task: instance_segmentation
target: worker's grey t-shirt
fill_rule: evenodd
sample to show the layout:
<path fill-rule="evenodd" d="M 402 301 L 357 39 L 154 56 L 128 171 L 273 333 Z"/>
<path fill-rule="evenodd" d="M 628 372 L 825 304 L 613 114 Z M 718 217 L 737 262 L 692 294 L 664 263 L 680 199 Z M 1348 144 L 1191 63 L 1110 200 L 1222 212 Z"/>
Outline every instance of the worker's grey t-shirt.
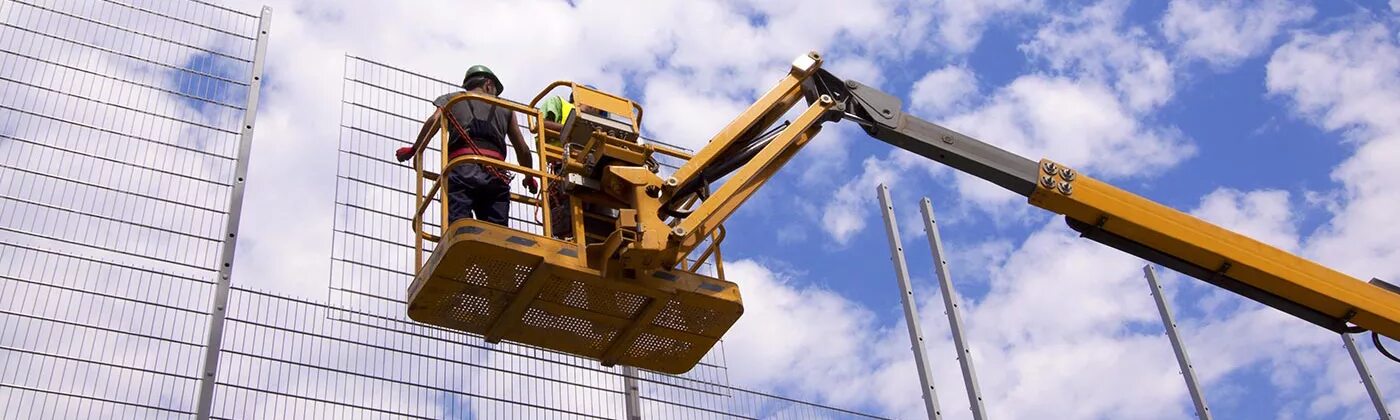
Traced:
<path fill-rule="evenodd" d="M 478 101 L 462 100 L 452 105 L 451 115 L 457 122 L 456 126 L 450 122 L 443 129 L 450 130 L 448 151 L 469 146 L 459 134 L 459 130 L 465 130 L 478 148 L 491 150 L 504 155 L 506 134 L 515 120 L 511 111 L 499 106 Z M 445 105 L 454 97 L 465 92 L 459 91 L 442 95 L 433 101 L 435 106 L 440 108 Z"/>

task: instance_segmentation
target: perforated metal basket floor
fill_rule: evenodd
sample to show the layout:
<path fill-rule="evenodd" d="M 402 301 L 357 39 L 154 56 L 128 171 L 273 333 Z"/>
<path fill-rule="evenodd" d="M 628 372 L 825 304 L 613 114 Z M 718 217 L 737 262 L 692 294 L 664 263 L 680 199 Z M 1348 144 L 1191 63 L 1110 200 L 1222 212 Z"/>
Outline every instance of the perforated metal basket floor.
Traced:
<path fill-rule="evenodd" d="M 672 374 L 683 373 L 692 369 L 744 312 L 736 284 L 684 271 L 664 271 L 634 278 L 605 277 L 583 264 L 575 245 L 473 220 L 463 220 L 452 225 L 408 290 L 408 316 L 419 322 L 479 334 L 492 342 L 503 340 L 527 344 L 598 360 L 606 365 L 619 364 Z"/>

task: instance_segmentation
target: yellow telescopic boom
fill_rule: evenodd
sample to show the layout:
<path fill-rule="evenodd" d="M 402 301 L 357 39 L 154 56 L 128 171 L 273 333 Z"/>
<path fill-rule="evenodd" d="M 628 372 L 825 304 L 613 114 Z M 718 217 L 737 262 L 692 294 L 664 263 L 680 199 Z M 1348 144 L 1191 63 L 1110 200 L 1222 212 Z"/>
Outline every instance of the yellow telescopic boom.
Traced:
<path fill-rule="evenodd" d="M 810 79 L 807 97 L 824 96 L 836 99 L 845 119 L 859 123 L 870 136 L 989 181 L 1028 198 L 1030 204 L 1064 216 L 1070 226 L 1088 238 L 1224 288 L 1336 332 L 1374 331 L 1393 339 L 1400 339 L 1400 294 L 1394 286 L 1379 280 L 1364 281 L 1108 184 L 1050 160 L 1034 161 L 902 112 L 902 103 L 895 97 L 854 81 L 843 81 L 823 70 Z"/>
<path fill-rule="evenodd" d="M 848 120 L 859 124 L 870 136 L 986 180 L 1026 197 L 1030 204 L 1064 216 L 1069 225 L 1088 238 L 1221 287 L 1339 333 L 1372 330 L 1393 339 L 1400 339 L 1400 294 L 1395 286 L 1376 279 L 1368 283 L 1079 173 L 1072 168 L 1049 160 L 1034 161 L 902 112 L 900 99 L 855 81 L 841 80 L 822 68 L 806 72 L 795 71 L 747 111 L 685 166 L 670 185 L 693 183 L 726 150 L 735 149 L 731 143 L 747 137 L 734 134 L 765 128 L 792 107 L 795 83 L 810 107 L 797 118 L 803 133 L 814 134 L 818 128 L 811 121 Z M 683 219 L 681 226 L 697 227 L 697 231 L 676 232 L 673 238 L 680 251 L 686 250 L 684 235 L 705 235 L 704 227 L 717 225 L 732 213 L 735 200 L 742 201 L 809 139 L 801 136 L 799 142 L 767 142 L 754 158 L 723 184 L 719 193 L 706 197 L 701 207 Z M 688 198 L 682 189 L 669 189 L 665 199 L 675 202 Z M 814 53 L 798 58 L 797 63 L 821 62 Z"/>

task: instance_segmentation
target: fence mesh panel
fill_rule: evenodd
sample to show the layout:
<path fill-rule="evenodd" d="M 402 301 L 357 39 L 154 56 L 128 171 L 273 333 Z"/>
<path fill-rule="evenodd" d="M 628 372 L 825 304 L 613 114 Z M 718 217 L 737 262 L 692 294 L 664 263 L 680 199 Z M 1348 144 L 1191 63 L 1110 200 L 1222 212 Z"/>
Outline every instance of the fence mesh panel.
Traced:
<path fill-rule="evenodd" d="M 0 0 L 0 413 L 9 418 L 183 418 L 192 415 L 208 320 L 208 310 L 228 206 L 253 52 L 258 17 L 205 3 L 182 1 Z"/>
<path fill-rule="evenodd" d="M 0 0 L 0 418 L 188 418 L 194 415 L 225 226 L 229 219 L 254 63 L 260 16 L 198 0 Z M 527 346 L 486 344 L 481 338 L 407 321 L 402 301 L 414 269 L 407 213 L 412 209 L 411 171 L 391 158 L 433 110 L 429 100 L 456 87 L 452 83 L 365 59 L 347 56 L 329 300 L 321 302 L 233 286 L 225 318 L 212 418 L 624 418 L 622 369 L 604 368 L 595 362 Z M 687 376 L 640 373 L 643 418 L 849 418 L 861 414 L 731 387 L 721 347 Z M 533 208 L 512 208 L 512 227 L 539 233 Z"/>

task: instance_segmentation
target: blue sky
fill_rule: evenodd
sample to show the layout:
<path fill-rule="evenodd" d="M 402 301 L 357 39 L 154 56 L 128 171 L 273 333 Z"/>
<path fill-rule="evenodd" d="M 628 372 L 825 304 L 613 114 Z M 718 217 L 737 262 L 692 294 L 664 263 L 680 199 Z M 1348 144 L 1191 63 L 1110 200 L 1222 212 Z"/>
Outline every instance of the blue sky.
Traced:
<path fill-rule="evenodd" d="M 1400 205 L 1400 189 L 1384 181 L 1400 174 L 1400 158 L 1391 152 L 1400 132 L 1392 106 L 1400 106 L 1398 2 L 1054 2 L 1006 0 L 951 2 L 929 0 L 657 2 L 551 1 L 463 4 L 440 2 L 423 7 L 451 12 L 423 15 L 415 6 L 273 0 L 274 29 L 237 272 L 252 285 L 305 296 L 324 296 L 339 102 L 342 54 L 364 56 L 451 81 L 471 63 L 487 63 L 503 76 L 511 99 L 523 100 L 550 80 L 576 79 L 637 98 L 647 109 L 648 134 L 695 148 L 780 77 L 790 59 L 811 49 L 825 52 L 829 70 L 876 85 L 905 99 L 906 111 L 1028 156 L 1057 159 L 1116 185 L 1362 277 L 1400 278 L 1400 228 L 1386 223 L 1389 204 Z M 1068 418 L 1179 418 L 1192 411 L 1139 270 L 1143 262 L 1074 238 L 1063 222 L 1012 197 L 895 150 L 844 124 L 831 126 L 731 219 L 725 253 L 750 309 L 726 344 L 736 384 L 899 416 L 918 414 L 917 387 L 875 199 L 875 184 L 891 183 L 946 414 L 966 418 L 965 404 L 917 212 L 917 199 L 927 195 L 936 203 L 990 409 L 1004 418 L 1053 412 Z M 1363 418 L 1369 407 L 1335 336 L 1189 279 L 1168 275 L 1165 281 L 1218 418 Z M 1382 385 L 1400 384 L 1400 369 L 1371 356 Z M 451 16 L 478 16 L 468 32 Z M 530 37 L 501 35 L 523 26 Z"/>

